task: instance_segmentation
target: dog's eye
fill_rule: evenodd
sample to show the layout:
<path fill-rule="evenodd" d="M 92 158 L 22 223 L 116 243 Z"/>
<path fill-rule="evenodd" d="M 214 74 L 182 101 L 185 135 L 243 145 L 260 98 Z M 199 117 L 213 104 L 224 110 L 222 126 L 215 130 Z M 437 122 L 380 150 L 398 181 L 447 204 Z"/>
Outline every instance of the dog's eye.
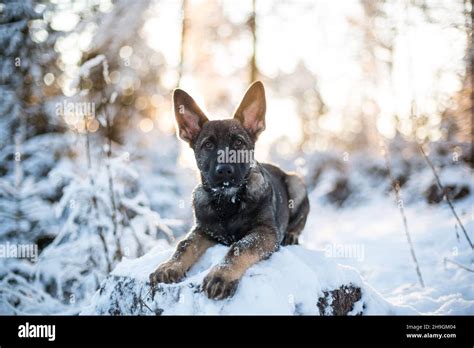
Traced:
<path fill-rule="evenodd" d="M 207 149 L 212 149 L 214 145 L 213 144 L 211 141 L 207 141 L 204 143 L 204 147 Z"/>
<path fill-rule="evenodd" d="M 243 145 L 243 141 L 239 139 L 236 139 L 234 142 L 234 147 L 241 147 Z"/>

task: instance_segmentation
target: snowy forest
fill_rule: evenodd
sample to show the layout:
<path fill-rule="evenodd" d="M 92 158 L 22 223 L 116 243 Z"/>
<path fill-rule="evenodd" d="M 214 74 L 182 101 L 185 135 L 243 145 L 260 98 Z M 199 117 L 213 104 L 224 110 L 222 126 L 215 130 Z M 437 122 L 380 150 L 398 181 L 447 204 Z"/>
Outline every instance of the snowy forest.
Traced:
<path fill-rule="evenodd" d="M 0 314 L 153 314 L 409 314 L 474 315 L 474 195 L 472 134 L 474 49 L 472 33 L 473 0 L 354 0 L 342 1 L 242 0 L 1 0 L 0 13 Z M 193 224 L 191 193 L 199 178 L 192 149 L 177 138 L 171 96 L 177 86 L 189 92 L 212 119 L 229 118 L 252 81 L 263 81 L 267 99 L 266 128 L 256 146 L 256 159 L 301 174 L 308 188 L 311 211 L 298 246 L 285 247 L 247 271 L 234 297 L 222 302 L 207 299 L 198 289 L 207 269 L 227 252 L 223 245 L 211 248 L 183 283 L 151 289 L 147 277 L 168 255 Z M 337 298 L 351 296 L 350 308 L 336 307 Z"/>

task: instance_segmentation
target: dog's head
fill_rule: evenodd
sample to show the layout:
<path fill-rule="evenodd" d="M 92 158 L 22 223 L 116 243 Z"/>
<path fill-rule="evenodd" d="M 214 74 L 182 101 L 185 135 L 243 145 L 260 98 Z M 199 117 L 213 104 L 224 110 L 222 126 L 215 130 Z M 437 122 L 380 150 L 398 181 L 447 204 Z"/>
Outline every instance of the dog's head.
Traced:
<path fill-rule="evenodd" d="M 254 147 L 259 135 L 265 128 L 265 117 L 266 105 L 264 88 L 262 83 L 258 81 L 250 86 L 236 110 L 232 119 L 210 121 L 198 106 L 191 96 L 182 90 L 176 89 L 173 95 L 174 110 L 178 128 L 178 136 L 190 145 L 194 152 L 197 163 L 203 182 L 216 192 L 231 192 L 242 185 L 249 172 L 253 162 Z"/>

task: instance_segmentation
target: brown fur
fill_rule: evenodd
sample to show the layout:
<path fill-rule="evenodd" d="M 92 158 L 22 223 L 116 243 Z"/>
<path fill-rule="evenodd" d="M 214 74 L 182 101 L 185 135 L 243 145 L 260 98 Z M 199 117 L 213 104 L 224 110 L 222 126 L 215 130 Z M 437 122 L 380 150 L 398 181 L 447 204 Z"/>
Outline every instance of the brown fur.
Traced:
<path fill-rule="evenodd" d="M 274 233 L 268 229 L 262 227 L 258 227 L 252 232 L 237 242 L 233 244 L 226 256 L 221 264 L 215 266 L 205 278 L 203 284 L 203 289 L 210 298 L 221 299 L 232 296 L 237 288 L 238 282 L 248 268 L 263 259 L 268 258 L 278 246 Z"/>
<path fill-rule="evenodd" d="M 202 255 L 208 248 L 216 244 L 216 242 L 203 233 L 198 228 L 189 233 L 187 237 L 178 243 L 176 250 L 170 259 L 159 266 L 157 270 L 151 275 L 150 279 L 152 283 L 174 283 L 180 281 L 191 267 Z"/>

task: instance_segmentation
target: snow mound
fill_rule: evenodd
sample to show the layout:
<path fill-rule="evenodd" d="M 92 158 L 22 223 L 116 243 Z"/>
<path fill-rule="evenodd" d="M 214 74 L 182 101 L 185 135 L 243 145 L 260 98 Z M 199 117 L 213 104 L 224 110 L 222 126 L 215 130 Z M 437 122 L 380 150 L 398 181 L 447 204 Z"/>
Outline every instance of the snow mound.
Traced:
<path fill-rule="evenodd" d="M 323 251 L 311 251 L 299 246 L 283 247 L 269 258 L 251 267 L 244 275 L 235 294 L 232 298 L 221 301 L 210 300 L 200 291 L 203 279 L 213 266 L 220 263 L 229 248 L 219 245 L 209 249 L 197 263 L 192 267 L 183 281 L 176 284 L 159 284 L 152 291 L 147 277 L 158 265 L 169 257 L 172 251 L 155 248 L 140 258 L 123 260 L 103 282 L 89 304 L 81 313 L 87 315 L 125 315 L 246 314 L 319 315 L 417 314 L 414 310 L 404 307 L 396 307 L 385 300 L 369 285 L 365 282 L 354 268 L 337 264 L 325 256 Z"/>

